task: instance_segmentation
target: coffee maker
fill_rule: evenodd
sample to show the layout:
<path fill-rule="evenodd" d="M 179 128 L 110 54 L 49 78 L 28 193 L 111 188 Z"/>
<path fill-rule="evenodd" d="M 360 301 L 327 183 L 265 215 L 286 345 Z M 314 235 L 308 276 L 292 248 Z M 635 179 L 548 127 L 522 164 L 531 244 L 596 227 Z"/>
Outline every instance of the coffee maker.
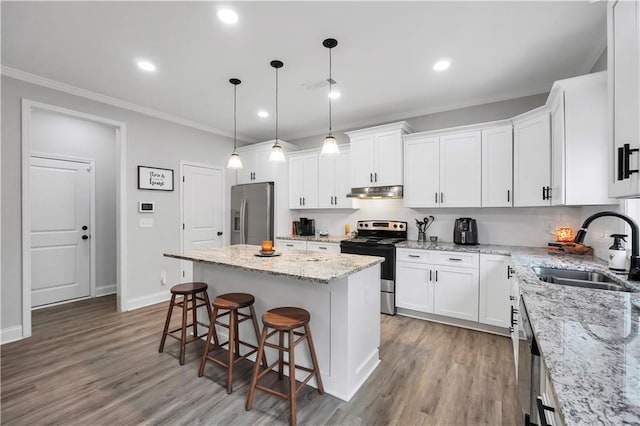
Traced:
<path fill-rule="evenodd" d="M 455 222 L 453 234 L 453 240 L 455 244 L 464 245 L 478 245 L 478 237 L 477 224 L 475 219 L 469 218 L 457 218 Z"/>
<path fill-rule="evenodd" d="M 315 219 L 301 218 L 300 217 L 299 221 L 294 222 L 294 229 L 296 235 L 305 236 L 315 236 Z"/>

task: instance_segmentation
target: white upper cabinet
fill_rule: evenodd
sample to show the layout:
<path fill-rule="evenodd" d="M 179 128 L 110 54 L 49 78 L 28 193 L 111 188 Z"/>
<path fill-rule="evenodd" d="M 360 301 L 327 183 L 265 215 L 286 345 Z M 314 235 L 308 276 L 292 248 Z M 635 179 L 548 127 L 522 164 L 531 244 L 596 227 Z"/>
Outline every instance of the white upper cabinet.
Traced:
<path fill-rule="evenodd" d="M 608 63 L 609 113 L 611 149 L 609 175 L 609 195 L 613 197 L 631 197 L 640 195 L 640 150 L 640 102 L 640 5 L 638 1 L 611 1 L 608 5 Z"/>
<path fill-rule="evenodd" d="M 347 147 L 340 147 L 340 155 L 320 155 L 318 162 L 318 208 L 353 208 L 353 203 L 352 199 L 345 196 L 350 192 L 351 186 L 350 181 L 351 177 L 350 168 L 350 153 Z"/>
<path fill-rule="evenodd" d="M 552 159 L 551 176 L 551 205 L 586 205 L 611 204 L 616 202 L 608 197 L 608 155 L 610 144 L 607 139 L 607 72 L 599 72 L 559 81 L 554 84 L 549 99 L 551 110 Z"/>
<path fill-rule="evenodd" d="M 289 208 L 294 209 L 299 209 L 318 208 L 318 152 L 308 153 L 292 154 L 289 158 L 289 180 L 290 184 L 289 189 Z"/>
<path fill-rule="evenodd" d="M 437 207 L 439 199 L 440 162 L 439 145 L 439 137 L 424 137 L 405 141 L 404 152 L 404 194 L 403 198 L 404 206 L 409 207 Z"/>
<path fill-rule="evenodd" d="M 481 207 L 481 131 L 474 132 L 451 134 L 440 136 L 440 192 L 439 197 L 440 207 Z"/>
<path fill-rule="evenodd" d="M 237 149 L 243 165 L 243 169 L 237 169 L 236 180 L 237 184 L 259 183 L 262 182 L 277 181 L 283 170 L 286 176 L 287 163 L 275 163 L 269 162 L 269 158 L 273 141 L 269 141 L 261 143 L 242 147 Z M 280 140 L 280 143 L 287 153 L 299 149 L 295 146 Z"/>
<path fill-rule="evenodd" d="M 513 129 L 512 125 L 504 125 L 482 131 L 482 207 L 511 207 L 513 200 L 513 192 L 512 188 L 513 176 L 513 160 L 512 156 L 513 138 Z"/>
<path fill-rule="evenodd" d="M 550 115 L 547 109 L 543 107 L 522 115 L 513 120 L 514 143 L 513 164 L 514 168 L 513 191 L 514 206 L 546 206 L 550 205 L 551 152 Z"/>
<path fill-rule="evenodd" d="M 394 123 L 345 133 L 350 137 L 351 155 L 351 187 L 389 186 L 398 185 L 403 185 L 403 150 L 402 135 L 412 131 L 411 127 L 405 122 Z"/>

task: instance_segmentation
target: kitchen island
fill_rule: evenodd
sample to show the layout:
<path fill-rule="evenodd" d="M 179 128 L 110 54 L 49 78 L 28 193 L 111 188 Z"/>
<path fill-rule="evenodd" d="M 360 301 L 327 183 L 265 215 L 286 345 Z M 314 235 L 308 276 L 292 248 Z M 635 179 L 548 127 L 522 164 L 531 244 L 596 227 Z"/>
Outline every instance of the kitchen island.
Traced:
<path fill-rule="evenodd" d="M 377 257 L 345 254 L 312 252 L 301 250 L 278 250 L 279 257 L 257 257 L 260 246 L 234 245 L 225 247 L 196 250 L 183 253 L 164 253 L 168 257 L 193 261 L 193 280 L 205 282 L 209 285 L 209 296 L 213 299 L 216 295 L 232 292 L 245 292 L 254 295 L 256 311 L 259 317 L 266 311 L 274 307 L 291 306 L 304 308 L 311 313 L 311 329 L 325 392 L 348 402 L 379 364 L 380 328 L 380 264 L 385 259 Z M 312 365 L 305 345 L 299 345 L 296 349 L 296 363 L 308 367 Z M 256 343 L 249 323 L 240 324 L 240 336 L 250 342 Z M 266 355 L 270 363 L 278 357 L 275 350 L 267 348 Z M 303 371 L 298 371 L 297 379 L 302 380 L 307 374 Z M 226 329 L 218 327 L 218 333 L 225 339 Z M 316 387 L 313 378 L 308 384 Z"/>

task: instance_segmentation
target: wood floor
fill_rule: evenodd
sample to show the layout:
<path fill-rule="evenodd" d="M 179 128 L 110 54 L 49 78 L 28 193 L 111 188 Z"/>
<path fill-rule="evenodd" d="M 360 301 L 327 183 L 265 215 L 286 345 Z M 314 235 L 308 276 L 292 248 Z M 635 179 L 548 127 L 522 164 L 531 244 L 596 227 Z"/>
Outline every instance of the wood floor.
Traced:
<path fill-rule="evenodd" d="M 235 370 L 234 393 L 227 396 L 225 389 L 225 373 L 209 362 L 203 378 L 196 377 L 202 346 L 200 342 L 189 344 L 184 367 L 178 364 L 178 343 L 172 339 L 168 340 L 163 354 L 157 353 L 167 304 L 160 304 L 126 313 L 115 312 L 115 297 L 107 296 L 39 310 L 33 312 L 33 337 L 1 346 L 1 424 L 123 425 L 132 424 L 220 424 L 224 425 L 285 424 L 289 421 L 286 401 L 258 392 L 251 413 L 244 410 L 251 363 L 245 361 Z M 306 387 L 298 398 L 298 424 L 357 425 L 516 425 L 518 417 L 510 342 L 507 338 L 403 317 L 382 316 L 381 364 L 352 400 L 346 403 L 329 395 L 320 396 L 314 389 Z"/>

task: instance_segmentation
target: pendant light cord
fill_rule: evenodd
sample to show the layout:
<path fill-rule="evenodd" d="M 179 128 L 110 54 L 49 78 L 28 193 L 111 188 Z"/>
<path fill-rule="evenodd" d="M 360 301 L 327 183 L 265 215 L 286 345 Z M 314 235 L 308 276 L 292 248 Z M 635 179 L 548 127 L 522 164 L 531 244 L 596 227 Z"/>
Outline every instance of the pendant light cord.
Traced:
<path fill-rule="evenodd" d="M 236 136 L 237 118 L 236 100 L 237 98 L 237 85 L 234 85 L 234 154 L 236 151 Z"/>
<path fill-rule="evenodd" d="M 331 99 L 332 93 L 332 56 L 331 52 L 332 50 L 333 49 L 329 48 L 329 135 L 333 134 L 332 133 L 332 97 Z"/>
<path fill-rule="evenodd" d="M 275 125 L 275 143 L 277 146 L 278 142 L 278 68 L 276 68 L 276 77 L 275 94 L 275 98 L 276 102 L 275 107 L 276 116 Z"/>

